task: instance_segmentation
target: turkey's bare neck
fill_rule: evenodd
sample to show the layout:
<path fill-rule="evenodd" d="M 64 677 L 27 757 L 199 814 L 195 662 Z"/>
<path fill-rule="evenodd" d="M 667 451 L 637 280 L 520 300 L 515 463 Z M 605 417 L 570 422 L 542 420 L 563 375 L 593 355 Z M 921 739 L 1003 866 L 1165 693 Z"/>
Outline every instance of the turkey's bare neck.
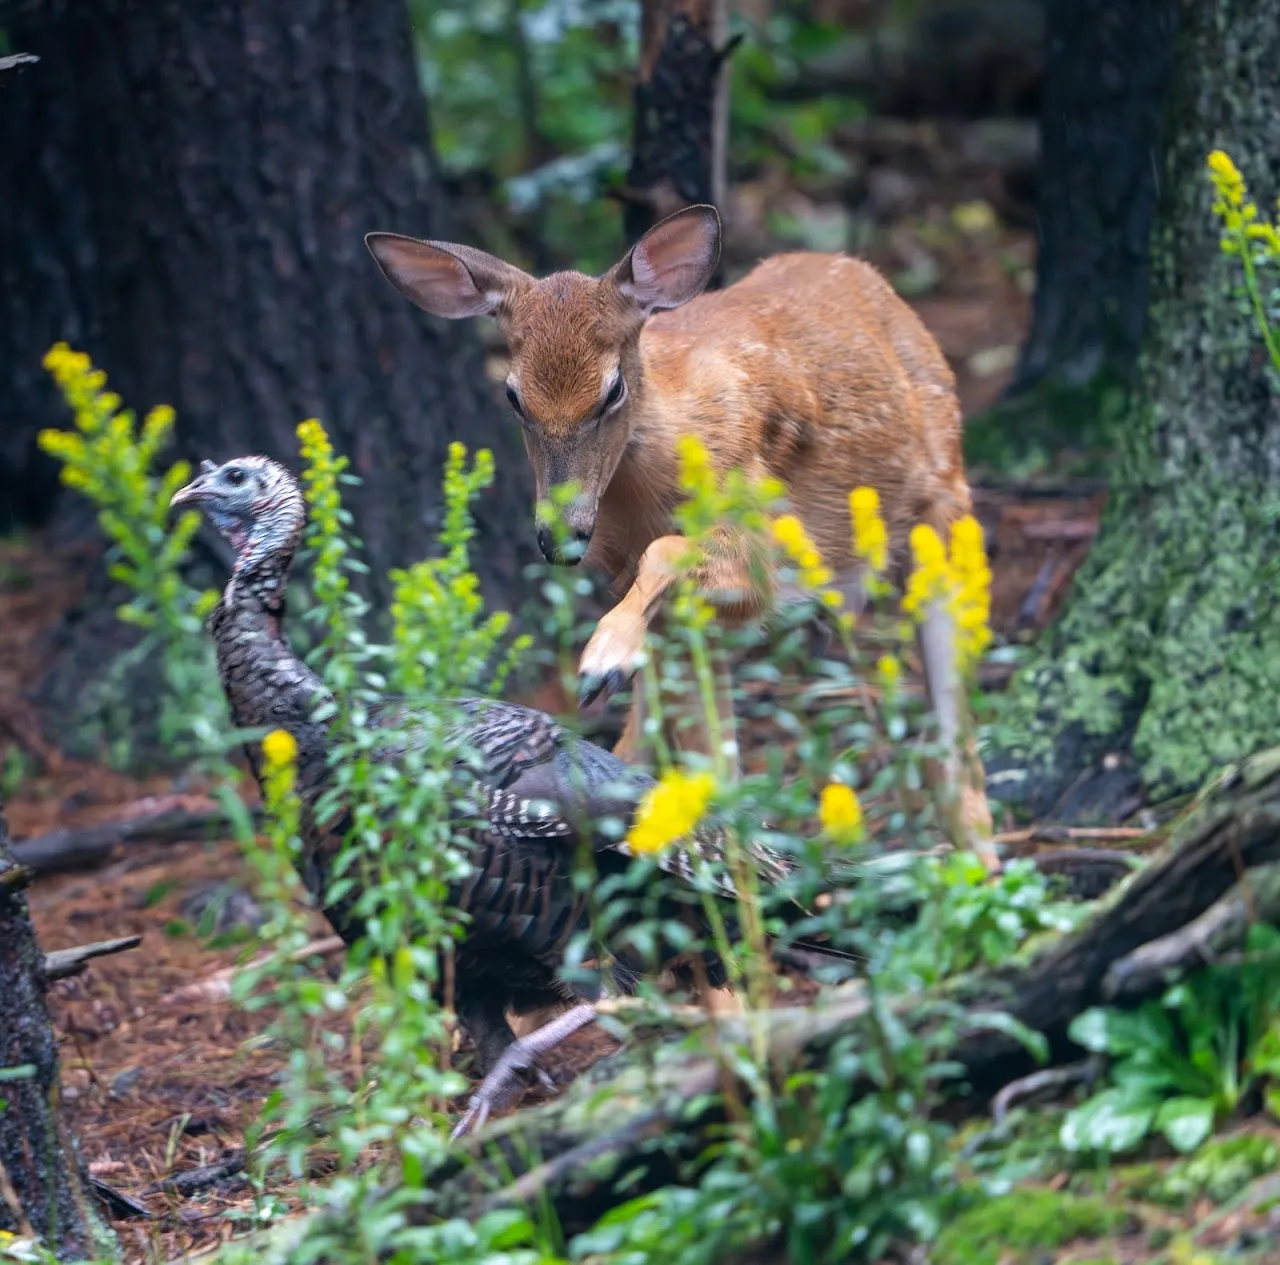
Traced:
<path fill-rule="evenodd" d="M 259 559 L 247 558 L 240 563 L 210 619 L 210 628 L 215 640 L 219 672 L 236 727 L 244 728 L 282 728 L 293 734 L 299 745 L 299 765 L 305 765 L 307 755 L 323 744 L 324 726 L 311 720 L 317 703 L 328 695 L 319 677 L 295 655 L 282 629 L 290 554 L 274 554 Z M 247 749 L 255 774 L 259 773 L 259 744 L 249 743 Z"/>

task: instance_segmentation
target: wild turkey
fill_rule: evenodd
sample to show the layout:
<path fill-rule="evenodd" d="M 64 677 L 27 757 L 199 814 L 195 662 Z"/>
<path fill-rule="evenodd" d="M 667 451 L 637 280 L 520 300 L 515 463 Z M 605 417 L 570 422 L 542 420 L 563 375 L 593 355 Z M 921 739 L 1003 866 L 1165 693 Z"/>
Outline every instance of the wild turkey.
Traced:
<path fill-rule="evenodd" d="M 610 814 L 627 822 L 652 778 L 566 730 L 543 712 L 484 698 L 455 701 L 464 721 L 448 738 L 475 776 L 474 872 L 450 892 L 450 900 L 470 916 L 455 955 L 454 984 L 458 1020 L 473 1038 L 483 1079 L 454 1135 L 479 1124 L 538 1075 L 537 1057 L 593 1018 L 597 992 L 561 976 L 565 950 L 573 936 L 589 925 L 587 895 L 570 880 L 578 844 L 589 840 L 602 875 L 625 870 L 631 856 L 624 841 L 603 835 L 594 824 Z M 280 727 L 291 733 L 298 745 L 297 787 L 303 806 L 303 878 L 323 905 L 331 867 L 347 829 L 341 820 L 318 826 L 313 809 L 329 780 L 328 723 L 313 719 L 318 704 L 329 696 L 319 677 L 293 653 L 283 629 L 288 572 L 305 522 L 305 503 L 293 477 L 277 462 L 253 455 L 218 465 L 205 461 L 197 477 L 173 496 L 172 506 L 199 506 L 237 556 L 231 578 L 209 621 L 222 680 L 237 727 Z M 719 860 L 724 836 L 716 828 L 699 828 L 692 837 L 659 857 L 665 881 L 659 916 L 687 918 L 696 906 L 686 898 L 694 872 L 692 854 Z M 644 964 L 618 932 L 599 948 L 601 959 L 614 958 L 614 987 L 630 990 Z M 517 1042 L 505 1011 L 527 1012 L 556 1001 L 578 1004 Z M 388 728 L 389 744 L 400 741 L 415 721 L 402 702 L 389 698 L 374 711 L 374 723 Z M 757 843 L 749 853 L 765 884 L 783 879 L 790 867 L 783 858 Z M 324 911 L 336 930 L 351 942 L 360 935 L 351 896 Z M 725 983 L 724 965 L 710 951 L 703 956 L 712 986 Z M 262 750 L 255 742 L 245 748 L 255 775 L 261 777 Z M 734 888 L 727 876 L 716 880 L 721 896 L 732 898 Z M 378 758 L 396 758 L 391 745 Z"/>

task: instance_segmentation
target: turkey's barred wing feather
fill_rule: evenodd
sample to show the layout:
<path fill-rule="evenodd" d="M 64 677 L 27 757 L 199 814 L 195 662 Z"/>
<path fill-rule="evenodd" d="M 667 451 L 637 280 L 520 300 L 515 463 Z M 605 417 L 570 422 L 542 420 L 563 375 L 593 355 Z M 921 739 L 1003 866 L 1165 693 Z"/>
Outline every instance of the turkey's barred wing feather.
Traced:
<path fill-rule="evenodd" d="M 531 838 L 590 839 L 596 849 L 614 850 L 627 857 L 634 855 L 624 836 L 601 831 L 602 820 L 614 818 L 626 829 L 644 792 L 655 784 L 654 779 L 598 746 L 573 735 L 546 713 L 514 704 L 482 698 L 468 698 L 451 704 L 461 715 L 448 731 L 444 741 L 474 771 L 486 790 L 481 809 L 495 835 L 507 839 Z M 656 856 L 658 868 L 684 882 L 696 882 L 699 872 L 710 873 L 717 893 L 732 900 L 738 891 L 725 866 L 725 830 L 709 824 Z M 765 883 L 777 883 L 791 871 L 785 859 L 759 843 L 746 845 L 751 862 Z M 384 705 L 386 719 L 404 728 L 411 718 L 390 703 Z"/>

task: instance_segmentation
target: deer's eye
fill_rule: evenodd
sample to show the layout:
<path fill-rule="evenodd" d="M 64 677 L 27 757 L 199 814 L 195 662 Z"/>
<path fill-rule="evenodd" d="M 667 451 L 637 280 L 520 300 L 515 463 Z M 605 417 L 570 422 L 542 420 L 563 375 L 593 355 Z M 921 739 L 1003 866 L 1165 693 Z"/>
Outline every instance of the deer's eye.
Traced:
<path fill-rule="evenodd" d="M 625 393 L 625 381 L 619 373 L 610 389 L 604 401 L 603 410 L 608 411 L 617 406 L 621 401 Z"/>
<path fill-rule="evenodd" d="M 525 415 L 518 396 L 514 388 L 509 385 L 506 388 L 506 395 L 509 402 L 516 415 L 523 420 Z"/>

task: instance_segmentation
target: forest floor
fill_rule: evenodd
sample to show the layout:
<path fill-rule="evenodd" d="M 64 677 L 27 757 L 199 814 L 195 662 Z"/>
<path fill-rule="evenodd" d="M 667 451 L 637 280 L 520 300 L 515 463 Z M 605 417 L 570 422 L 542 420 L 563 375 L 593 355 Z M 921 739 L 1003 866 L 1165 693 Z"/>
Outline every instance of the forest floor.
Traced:
<path fill-rule="evenodd" d="M 93 962 L 84 975 L 51 985 L 51 1000 L 61 1040 L 65 1104 L 92 1175 L 144 1202 L 154 1219 L 114 1218 L 129 1260 L 164 1260 L 210 1247 L 250 1225 L 255 1213 L 250 1188 L 236 1168 L 244 1127 L 259 1111 L 288 1053 L 256 1039 L 270 1015 L 245 1012 L 230 1002 L 225 981 L 246 940 L 235 919 L 251 909 L 247 869 L 233 841 L 193 837 L 176 843 L 125 843 L 98 869 L 43 877 L 33 886 L 30 900 L 45 951 L 128 935 L 143 936 L 140 950 Z M 0 741 L 7 815 L 14 840 L 136 814 L 164 797 L 196 795 L 200 789 L 168 776 L 137 780 L 96 764 L 63 759 L 42 742 L 37 718 L 22 703 L 24 687 L 38 676 L 53 627 L 80 594 L 92 555 L 54 550 L 34 537 L 0 541 Z M 939 281 L 916 305 L 956 367 L 967 413 L 991 404 L 1004 384 L 1027 320 L 1026 286 L 1017 280 L 1034 255 L 1028 232 L 1007 230 L 994 243 L 985 222 L 974 231 L 933 234 L 954 252 Z M 1004 643 L 1024 641 L 1053 617 L 1095 531 L 1103 497 L 1087 487 L 1050 497 L 1014 488 L 977 491 L 977 510 L 987 528 L 995 580 L 992 622 Z M 1276 1217 L 1262 1202 L 1232 1204 L 1223 1185 L 1185 1180 L 1161 1194 L 1160 1175 L 1178 1172 L 1173 1161 L 1158 1158 L 1138 1176 L 1128 1170 L 1060 1174 L 1039 1189 L 1046 1195 L 1095 1195 L 1132 1210 L 1132 1217 L 1105 1241 L 1031 1254 L 1025 1260 L 1152 1260 L 1157 1245 L 1194 1230 L 1201 1248 L 1240 1245 Z M 566 1072 L 612 1047 L 609 1037 L 587 1029 L 565 1047 Z M 212 939 L 198 924 L 211 891 L 237 890 Z M 161 1184 L 175 1174 L 219 1163 L 225 1167 L 182 1194 Z M 318 941 L 330 934 L 318 915 L 313 930 Z M 883 250 L 912 253 L 890 238 Z M 276 1197 L 287 1208 L 291 1193 L 282 1185 Z M 988 1230 L 996 1242 L 1009 1241 L 999 1227 Z"/>

